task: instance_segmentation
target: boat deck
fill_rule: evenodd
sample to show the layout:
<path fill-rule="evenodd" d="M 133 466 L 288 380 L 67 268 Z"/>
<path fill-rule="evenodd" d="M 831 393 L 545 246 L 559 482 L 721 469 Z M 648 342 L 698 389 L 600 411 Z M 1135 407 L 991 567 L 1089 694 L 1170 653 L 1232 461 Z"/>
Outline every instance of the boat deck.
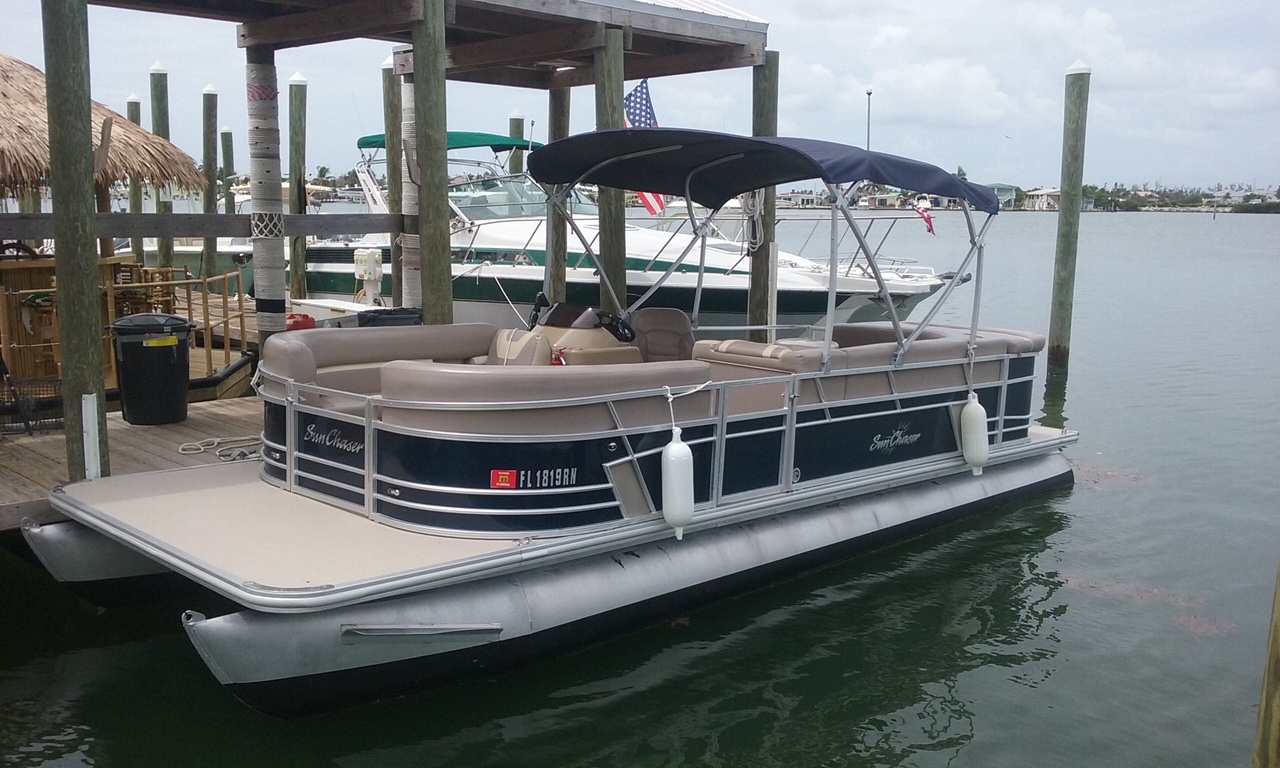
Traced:
<path fill-rule="evenodd" d="M 256 396 L 190 403 L 186 421 L 162 425 L 134 425 L 127 423 L 119 411 L 106 414 L 111 471 L 117 475 L 178 467 L 214 464 L 220 461 L 213 451 L 182 455 L 177 449 L 185 443 L 224 438 L 258 436 L 262 429 L 263 404 Z M 61 515 L 51 510 L 46 497 L 50 489 L 67 482 L 65 431 L 60 429 L 37 432 L 29 436 L 24 433 L 0 435 L 0 531 L 17 528 L 23 517 L 31 517 L 42 523 L 62 519 Z"/>
<path fill-rule="evenodd" d="M 229 461 L 213 467 L 184 468 L 158 473 L 113 477 L 110 482 L 81 483 L 65 488 L 61 502 L 90 512 L 95 527 L 107 526 L 129 538 L 162 562 L 179 559 L 189 568 L 205 575 L 208 586 L 240 585 L 255 593 L 300 594 L 329 591 L 331 587 L 372 582 L 384 577 L 513 548 L 520 539 L 455 538 L 414 532 L 369 522 L 364 516 L 264 483 L 259 476 L 259 461 Z"/>

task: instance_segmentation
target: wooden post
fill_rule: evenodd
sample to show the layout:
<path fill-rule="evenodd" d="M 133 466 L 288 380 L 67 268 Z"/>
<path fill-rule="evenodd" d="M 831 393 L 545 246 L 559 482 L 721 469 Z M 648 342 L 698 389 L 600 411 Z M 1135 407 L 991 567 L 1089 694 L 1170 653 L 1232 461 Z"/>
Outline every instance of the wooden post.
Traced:
<path fill-rule="evenodd" d="M 214 214 L 217 208 L 217 170 L 218 131 L 217 127 L 218 97 L 217 90 L 210 85 L 204 89 L 202 96 L 203 138 L 203 156 L 202 161 L 205 186 L 202 196 L 202 211 L 206 214 Z M 217 244 L 217 237 L 204 237 L 203 242 L 200 270 L 200 277 L 208 278 L 216 274 Z"/>
<path fill-rule="evenodd" d="M 18 213 L 41 213 L 43 208 L 41 188 L 38 186 L 27 190 L 20 190 L 16 193 L 18 209 Z M 29 240 L 23 242 L 34 249 L 40 248 L 44 243 L 40 240 Z"/>
<path fill-rule="evenodd" d="M 1059 373 L 1064 376 L 1068 370 L 1076 261 L 1079 231 L 1090 68 L 1078 60 L 1066 73 L 1064 126 L 1060 194 L 1052 305 L 1049 336 L 1048 363 L 1049 373 Z"/>
<path fill-rule="evenodd" d="M 626 287 L 625 200 L 623 189 L 600 187 L 598 194 L 599 218 L 600 227 L 599 246 L 600 267 L 616 294 L 616 305 L 601 281 L 599 306 L 607 311 L 618 312 L 627 306 Z M 595 50 L 594 58 L 595 72 L 596 130 L 618 129 L 624 126 L 622 105 L 624 77 L 623 51 L 624 31 L 612 28 L 605 31 L 603 46 Z"/>
<path fill-rule="evenodd" d="M 417 127 L 416 144 L 421 187 L 418 195 L 421 292 L 424 324 L 450 324 L 453 319 L 450 230 L 447 197 L 446 75 L 445 8 L 446 0 L 424 0 L 424 19 L 413 24 L 414 106 Z"/>
<path fill-rule="evenodd" d="M 221 143 L 223 163 L 221 171 L 223 182 L 223 192 L 224 214 L 231 215 L 235 213 L 235 194 L 232 188 L 232 180 L 235 175 L 233 155 L 233 136 L 229 127 L 223 127 L 221 131 Z"/>
<path fill-rule="evenodd" d="M 518 111 L 509 116 L 509 136 L 514 139 L 524 139 L 525 120 L 523 114 Z M 524 149 L 515 149 L 510 152 L 508 171 L 513 174 L 519 174 L 524 172 Z"/>
<path fill-rule="evenodd" d="M 409 171 L 410 164 L 419 169 L 417 159 L 418 149 L 416 115 L 415 78 L 412 73 L 403 76 L 401 95 L 402 177 L 402 234 L 399 239 L 401 246 L 401 306 L 411 308 L 423 308 L 421 264 L 419 184 L 414 177 L 420 170 Z"/>
<path fill-rule="evenodd" d="M 384 110 L 384 127 L 387 179 L 387 200 L 389 213 L 402 215 L 402 143 L 401 128 L 402 106 L 400 82 L 393 69 L 393 58 L 389 56 L 383 65 L 382 78 Z M 392 304 L 397 307 L 402 306 L 403 299 L 401 246 L 398 238 L 393 236 L 390 249 L 390 265 L 393 284 Z"/>
<path fill-rule="evenodd" d="M 547 244 L 545 262 L 544 292 L 552 304 L 566 302 L 567 224 L 562 214 L 549 206 Z M 549 91 L 548 143 L 565 138 L 569 135 L 570 111 L 570 88 L 560 88 Z"/>
<path fill-rule="evenodd" d="M 1278 573 L 1273 609 L 1266 664 L 1264 669 L 1263 688 L 1257 729 L 1253 762 L 1253 768 L 1277 768 L 1280 764 L 1280 573 Z"/>
<path fill-rule="evenodd" d="M 159 61 L 150 69 L 150 86 L 152 133 L 167 140 L 170 138 L 168 89 L 167 84 L 167 72 L 161 65 Z M 157 267 L 173 267 L 174 249 L 173 237 L 162 237 L 157 239 Z M 156 212 L 162 214 L 173 214 L 172 191 L 167 184 L 156 188 Z"/>
<path fill-rule="evenodd" d="M 86 454 L 97 452 L 101 475 L 108 474 L 109 465 L 104 402 L 104 365 L 100 293 L 95 246 L 95 209 L 89 65 L 87 0 L 42 0 L 42 6 L 54 232 L 57 244 L 55 261 L 61 353 L 62 394 L 69 480 L 75 481 L 86 478 Z M 86 421 L 80 406 L 83 395 L 97 395 L 97 445 L 86 448 L 82 438 Z"/>
<path fill-rule="evenodd" d="M 130 214 L 138 214 L 143 212 L 143 185 L 131 177 L 128 188 L 128 209 Z M 128 98 L 126 104 L 128 120 L 136 125 L 141 125 L 141 103 L 139 97 L 135 94 L 131 94 Z M 144 241 L 142 237 L 133 237 L 131 241 L 131 250 L 139 263 L 144 263 Z"/>
<path fill-rule="evenodd" d="M 306 121 L 307 81 L 299 71 L 289 79 L 289 213 L 294 214 L 308 213 L 305 153 L 306 145 Z M 289 239 L 289 297 L 296 299 L 307 298 L 306 277 L 306 236 L 296 236 Z"/>
<path fill-rule="evenodd" d="M 285 329 L 285 266 L 283 237 L 279 113 L 279 95 L 273 49 L 263 46 L 251 46 L 246 49 L 246 69 L 250 190 L 252 211 L 250 215 L 254 268 L 255 307 L 259 349 L 263 348 L 267 338 Z"/>
<path fill-rule="evenodd" d="M 776 189 L 771 186 L 765 190 L 760 213 L 761 238 L 750 250 L 750 279 L 748 295 L 747 319 L 749 325 L 767 325 L 770 320 L 769 314 L 770 299 L 776 288 L 772 283 L 771 261 L 773 257 L 776 225 Z M 777 116 L 779 87 L 779 52 L 766 50 L 765 63 L 753 67 L 753 136 L 777 136 L 778 124 Z M 769 332 L 765 330 L 752 330 L 750 340 L 763 343 L 769 341 Z"/>

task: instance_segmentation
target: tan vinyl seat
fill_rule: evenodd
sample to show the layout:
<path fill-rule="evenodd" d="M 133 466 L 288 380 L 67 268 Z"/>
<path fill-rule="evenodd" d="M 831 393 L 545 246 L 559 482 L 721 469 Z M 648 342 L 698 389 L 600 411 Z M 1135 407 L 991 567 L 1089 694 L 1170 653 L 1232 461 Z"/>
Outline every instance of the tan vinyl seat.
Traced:
<path fill-rule="evenodd" d="M 542 334 L 520 329 L 505 329 L 498 331 L 492 340 L 487 358 L 485 362 L 489 365 L 552 365 L 552 349 L 548 340 Z"/>
<path fill-rule="evenodd" d="M 644 362 L 692 360 L 694 334 L 689 317 L 680 309 L 656 307 L 646 307 L 638 310 L 628 319 L 636 334 L 635 344 L 639 347 Z"/>

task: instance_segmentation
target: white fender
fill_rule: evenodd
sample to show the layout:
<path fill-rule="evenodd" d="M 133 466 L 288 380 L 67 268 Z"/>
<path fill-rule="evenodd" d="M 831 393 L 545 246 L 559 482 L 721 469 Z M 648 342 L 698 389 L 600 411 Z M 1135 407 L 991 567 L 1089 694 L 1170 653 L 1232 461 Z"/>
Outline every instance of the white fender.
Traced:
<path fill-rule="evenodd" d="M 965 461 L 972 469 L 973 476 L 980 475 L 989 458 L 989 449 L 987 427 L 987 415 L 983 407 L 978 401 L 976 393 L 970 392 L 960 415 L 961 448 Z"/>
<path fill-rule="evenodd" d="M 682 539 L 684 527 L 692 521 L 694 510 L 694 490 L 693 457 L 690 447 L 680 440 L 681 430 L 677 427 L 673 427 L 671 440 L 663 449 L 661 456 L 662 480 L 662 507 L 664 520 L 675 529 L 677 541 Z"/>

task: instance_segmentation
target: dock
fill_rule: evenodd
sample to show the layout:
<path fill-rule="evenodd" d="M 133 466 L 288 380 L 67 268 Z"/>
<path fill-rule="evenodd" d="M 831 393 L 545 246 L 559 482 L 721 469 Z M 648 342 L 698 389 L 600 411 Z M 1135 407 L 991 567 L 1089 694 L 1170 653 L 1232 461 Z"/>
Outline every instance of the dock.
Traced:
<path fill-rule="evenodd" d="M 119 412 L 107 414 L 111 473 L 115 475 L 163 469 L 219 463 L 218 448 L 244 444 L 243 441 L 229 442 L 235 438 L 258 438 L 262 429 L 262 401 L 255 396 L 189 403 L 187 420 L 166 425 L 135 425 L 127 423 Z M 25 516 L 43 523 L 63 519 L 49 504 L 46 496 L 50 489 L 67 482 L 65 434 L 61 428 L 28 434 L 0 434 L 0 532 L 16 529 Z M 199 443 L 210 446 L 199 453 L 180 453 L 181 445 Z M 247 447 L 255 451 L 256 444 Z"/>

